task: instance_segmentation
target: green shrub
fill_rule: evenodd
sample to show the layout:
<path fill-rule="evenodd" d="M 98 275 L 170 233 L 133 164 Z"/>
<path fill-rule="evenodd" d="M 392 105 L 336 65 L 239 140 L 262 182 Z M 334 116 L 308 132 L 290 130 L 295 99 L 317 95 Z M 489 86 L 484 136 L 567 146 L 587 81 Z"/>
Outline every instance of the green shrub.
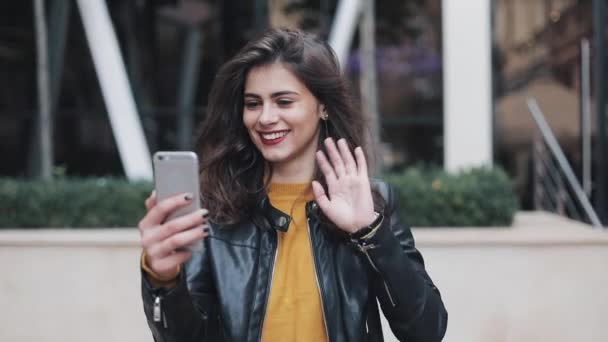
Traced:
<path fill-rule="evenodd" d="M 22 227 L 27 228 L 50 227 L 134 227 L 146 211 L 143 202 L 153 188 L 151 182 L 129 182 L 123 179 L 105 178 L 76 179 L 60 177 L 52 181 L 27 180 L 0 178 L 0 228 Z M 402 217 L 413 226 L 503 226 L 510 225 L 517 207 L 517 203 L 512 184 L 506 174 L 501 169 L 474 169 L 453 175 L 440 170 L 429 170 L 421 168 L 411 168 L 401 173 L 392 173 L 384 177 L 397 191 Z"/>
<path fill-rule="evenodd" d="M 52 181 L 8 179 L 0 177 L 0 227 L 8 228 L 13 227 L 33 228 L 42 227 L 131 227 L 136 226 L 139 220 L 145 214 L 144 201 L 153 187 L 150 182 L 129 182 L 123 179 L 103 178 L 78 179 L 68 178 L 58 178 Z"/>
<path fill-rule="evenodd" d="M 384 178 L 393 185 L 398 196 L 400 214 L 410 225 L 419 227 L 456 226 L 507 226 L 511 225 L 518 203 L 511 180 L 502 169 L 477 168 L 455 174 L 451 174 L 442 170 L 417 168 L 408 169 L 401 173 L 391 173 Z"/>

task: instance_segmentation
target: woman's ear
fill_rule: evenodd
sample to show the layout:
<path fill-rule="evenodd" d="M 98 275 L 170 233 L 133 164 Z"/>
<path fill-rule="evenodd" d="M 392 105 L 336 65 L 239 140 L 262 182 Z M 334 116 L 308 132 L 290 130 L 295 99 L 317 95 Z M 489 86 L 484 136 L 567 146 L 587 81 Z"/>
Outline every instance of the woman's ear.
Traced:
<path fill-rule="evenodd" d="M 325 105 L 321 104 L 319 106 L 319 114 L 320 118 L 325 120 L 327 117 L 328 116 Z"/>

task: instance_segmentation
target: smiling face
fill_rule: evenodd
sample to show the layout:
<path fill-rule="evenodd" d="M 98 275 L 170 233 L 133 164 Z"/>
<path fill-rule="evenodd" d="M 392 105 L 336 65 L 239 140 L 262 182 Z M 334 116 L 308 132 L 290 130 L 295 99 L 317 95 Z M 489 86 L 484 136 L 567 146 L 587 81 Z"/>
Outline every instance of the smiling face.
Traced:
<path fill-rule="evenodd" d="M 273 181 L 288 182 L 303 182 L 311 180 L 314 170 L 319 130 L 319 122 L 322 107 L 314 96 L 301 81 L 279 62 L 252 68 L 246 78 L 244 95 L 243 122 L 252 141 L 263 156 L 273 167 L 273 177 Z"/>

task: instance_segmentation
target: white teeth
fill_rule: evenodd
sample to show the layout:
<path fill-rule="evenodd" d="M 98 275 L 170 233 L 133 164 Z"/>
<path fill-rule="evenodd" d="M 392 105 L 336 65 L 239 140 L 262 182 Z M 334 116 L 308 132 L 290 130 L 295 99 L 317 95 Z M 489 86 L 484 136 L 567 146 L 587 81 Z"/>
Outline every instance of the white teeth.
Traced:
<path fill-rule="evenodd" d="M 264 140 L 272 140 L 280 138 L 286 135 L 288 133 L 285 131 L 281 132 L 277 132 L 266 134 L 261 134 Z"/>

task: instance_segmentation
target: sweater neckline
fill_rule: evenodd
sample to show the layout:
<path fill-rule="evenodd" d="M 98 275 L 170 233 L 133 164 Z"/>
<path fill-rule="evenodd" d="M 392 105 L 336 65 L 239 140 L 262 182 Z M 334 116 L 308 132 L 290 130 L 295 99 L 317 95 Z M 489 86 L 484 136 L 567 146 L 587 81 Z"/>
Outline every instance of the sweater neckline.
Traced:
<path fill-rule="evenodd" d="M 311 181 L 306 183 L 270 183 L 268 190 L 268 195 L 273 198 L 298 198 L 300 197 L 305 200 L 312 200 L 314 197 L 312 191 Z"/>

